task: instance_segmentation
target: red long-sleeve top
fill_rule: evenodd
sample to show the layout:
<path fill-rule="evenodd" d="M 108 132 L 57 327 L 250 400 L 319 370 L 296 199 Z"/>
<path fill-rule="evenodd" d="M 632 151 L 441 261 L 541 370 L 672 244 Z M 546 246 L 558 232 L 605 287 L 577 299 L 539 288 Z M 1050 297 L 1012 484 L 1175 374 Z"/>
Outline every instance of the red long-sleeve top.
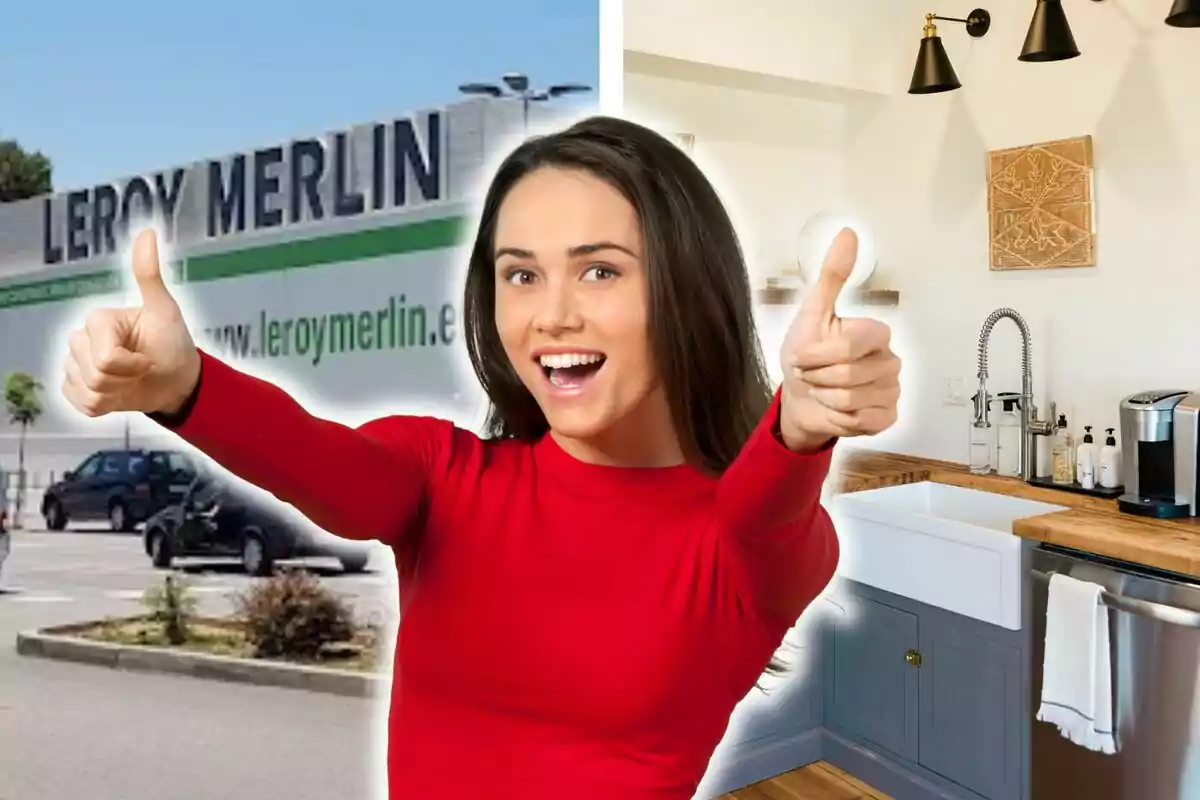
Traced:
<path fill-rule="evenodd" d="M 523 800 L 689 800 L 738 702 L 751 690 L 787 631 L 833 576 L 838 557 L 837 536 L 819 500 L 832 448 L 810 455 L 793 454 L 778 439 L 779 396 L 732 466 L 718 479 L 689 466 L 622 468 L 581 463 L 552 440 L 488 442 L 441 419 L 394 415 L 354 428 L 310 415 L 284 391 L 203 354 L 201 387 L 177 433 L 234 473 L 294 505 L 319 526 L 344 538 L 382 540 L 396 553 L 401 605 L 389 723 L 388 780 L 392 800 L 519 798 Z"/>

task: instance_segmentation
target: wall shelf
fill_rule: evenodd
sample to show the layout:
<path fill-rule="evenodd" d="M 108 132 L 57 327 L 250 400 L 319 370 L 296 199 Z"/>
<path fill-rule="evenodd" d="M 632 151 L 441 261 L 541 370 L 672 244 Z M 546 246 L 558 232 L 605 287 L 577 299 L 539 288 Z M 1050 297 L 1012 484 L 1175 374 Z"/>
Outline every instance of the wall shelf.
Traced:
<path fill-rule="evenodd" d="M 898 290 L 876 289 L 865 289 L 855 293 L 859 304 L 880 307 L 897 307 L 899 304 L 900 294 Z"/>
<path fill-rule="evenodd" d="M 755 292 L 755 302 L 764 305 L 797 305 L 803 296 L 801 290 L 795 283 L 783 281 L 777 278 L 768 278 L 766 285 Z M 895 307 L 899 305 L 900 294 L 898 290 L 865 287 L 860 289 L 848 290 L 845 295 L 859 305 L 877 307 Z"/>

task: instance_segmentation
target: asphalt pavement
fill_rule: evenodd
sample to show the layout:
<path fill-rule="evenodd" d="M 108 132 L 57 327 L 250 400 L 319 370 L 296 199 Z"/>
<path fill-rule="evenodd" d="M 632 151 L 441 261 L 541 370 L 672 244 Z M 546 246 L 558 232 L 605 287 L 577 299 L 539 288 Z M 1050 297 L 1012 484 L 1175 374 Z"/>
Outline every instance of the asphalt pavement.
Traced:
<path fill-rule="evenodd" d="M 175 676 L 131 672 L 18 656 L 15 649 L 16 633 L 52 625 L 140 613 L 142 592 L 165 573 L 151 568 L 138 535 L 73 530 L 64 532 L 15 531 L 11 553 L 0 574 L 0 800 L 276 800 L 371 800 L 380 797 L 386 706 L 376 701 Z M 382 548 L 365 575 L 343 575 L 333 562 L 310 562 L 327 586 L 346 595 L 361 615 L 392 625 L 396 617 L 395 576 Z M 194 585 L 203 613 L 220 614 L 231 610 L 231 595 L 255 581 L 232 566 L 186 562 L 180 570 Z"/>

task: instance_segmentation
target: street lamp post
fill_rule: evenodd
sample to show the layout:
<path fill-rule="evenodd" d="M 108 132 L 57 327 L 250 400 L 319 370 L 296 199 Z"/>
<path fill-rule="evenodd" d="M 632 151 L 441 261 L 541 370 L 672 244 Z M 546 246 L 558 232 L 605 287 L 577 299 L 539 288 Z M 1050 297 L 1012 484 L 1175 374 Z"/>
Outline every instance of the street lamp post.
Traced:
<path fill-rule="evenodd" d="M 493 83 L 469 83 L 460 85 L 459 90 L 462 94 L 489 96 L 497 99 L 507 97 L 520 99 L 522 103 L 523 122 L 526 133 L 528 132 L 529 110 L 532 103 L 543 102 L 566 95 L 590 92 L 593 88 L 584 84 L 572 83 L 556 84 L 540 90 L 532 89 L 529 77 L 522 73 L 507 73 L 501 79 L 507 89 Z"/>

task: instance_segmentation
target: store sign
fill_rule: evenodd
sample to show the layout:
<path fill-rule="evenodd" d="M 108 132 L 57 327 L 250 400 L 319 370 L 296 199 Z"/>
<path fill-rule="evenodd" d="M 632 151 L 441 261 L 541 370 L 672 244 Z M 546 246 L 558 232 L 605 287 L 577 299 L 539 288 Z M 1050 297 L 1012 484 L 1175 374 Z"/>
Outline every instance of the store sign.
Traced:
<path fill-rule="evenodd" d="M 171 242 L 180 226 L 180 213 L 200 216 L 187 227 L 199 232 L 199 239 L 213 239 L 300 223 L 358 216 L 371 211 L 410 208 L 444 199 L 446 170 L 443 114 L 438 110 L 366 126 L 366 132 L 343 130 L 321 138 L 307 138 L 131 179 L 120 185 L 105 184 L 44 198 L 42 213 L 43 264 L 70 263 L 117 253 L 135 222 L 152 220 L 161 226 L 165 238 Z"/>

